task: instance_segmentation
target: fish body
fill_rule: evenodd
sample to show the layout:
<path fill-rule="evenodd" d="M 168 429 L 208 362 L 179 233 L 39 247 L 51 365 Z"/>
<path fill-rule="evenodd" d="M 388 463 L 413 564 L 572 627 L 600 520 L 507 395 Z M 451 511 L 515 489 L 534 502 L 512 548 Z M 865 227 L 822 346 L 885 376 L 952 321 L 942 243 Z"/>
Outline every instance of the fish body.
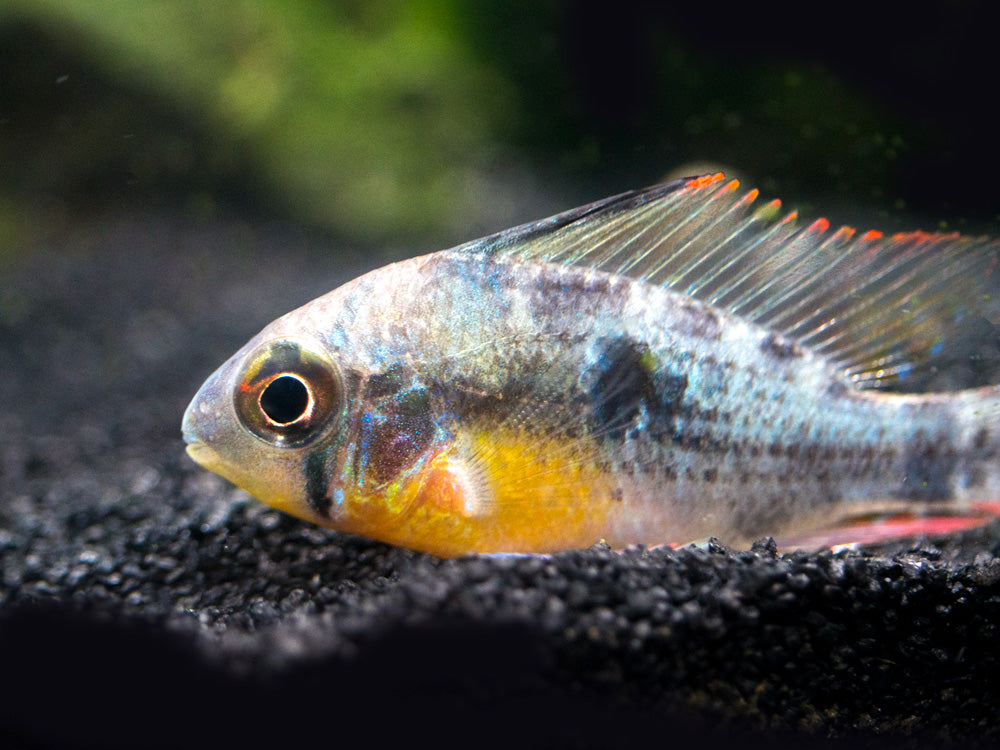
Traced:
<path fill-rule="evenodd" d="M 1000 497 L 1000 393 L 992 386 L 954 393 L 890 394 L 883 388 L 928 366 L 963 314 L 993 317 L 992 301 L 979 291 L 991 283 L 998 248 L 988 241 L 941 235 L 829 232 L 822 222 L 800 229 L 772 203 L 754 212 L 755 193 L 739 196 L 735 184 L 716 176 L 682 181 L 611 199 L 463 246 L 379 268 L 273 322 L 218 370 L 199 391 L 184 418 L 189 455 L 275 507 L 320 524 L 445 556 L 474 552 L 543 552 L 606 541 L 612 545 L 681 543 L 711 536 L 738 544 L 766 535 L 809 535 L 852 513 L 915 508 L 962 512 Z M 979 301 L 956 303 L 956 292 Z"/>

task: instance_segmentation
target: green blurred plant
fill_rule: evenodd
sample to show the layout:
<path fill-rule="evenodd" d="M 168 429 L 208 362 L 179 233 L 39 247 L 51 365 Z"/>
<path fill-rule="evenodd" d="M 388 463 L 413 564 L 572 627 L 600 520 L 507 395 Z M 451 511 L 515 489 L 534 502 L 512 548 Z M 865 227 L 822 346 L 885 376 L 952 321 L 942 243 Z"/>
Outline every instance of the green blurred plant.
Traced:
<path fill-rule="evenodd" d="M 49 182 L 58 187 L 60 169 L 99 169 L 102 160 L 119 160 L 126 149 L 125 178 L 141 182 L 190 170 L 204 170 L 226 181 L 260 180 L 259 186 L 228 186 L 276 200 L 294 219 L 363 236 L 383 236 L 431 230 L 468 208 L 474 197 L 466 188 L 476 171 L 493 160 L 496 129 L 506 127 L 515 116 L 512 88 L 473 55 L 450 26 L 456 5 L 448 0 L 359 2 L 215 0 L 94 0 L 68 3 L 61 0 L 9 0 L 0 7 L 0 27 L 26 23 L 53 36 L 58 47 L 93 65 L 90 72 L 133 96 L 152 100 L 207 138 L 207 144 L 192 146 L 185 137 L 147 138 L 140 107 L 117 118 L 112 110 L 104 122 L 76 123 L 104 146 L 81 143 L 72 155 L 61 151 Z M 44 154 L 34 154 L 24 169 L 35 173 L 47 163 Z M 7 133 L 31 124 L 8 120 L 2 124 Z M 77 83 L 78 70 L 66 69 L 67 83 Z M 44 190 L 47 177 L 34 182 Z"/>
<path fill-rule="evenodd" d="M 858 195 L 869 205 L 895 205 L 904 164 L 915 152 L 941 150 L 942 137 L 909 121 L 823 64 L 747 45 L 737 54 L 704 39 L 697 24 L 686 32 L 669 8 L 639 2 L 613 7 L 556 0 L 514 4 L 504 0 L 85 0 L 4 0 L 0 8 L 0 254 L 28 230 L 111 204 L 185 206 L 196 215 L 211 217 L 222 203 L 373 241 L 430 234 L 489 217 L 491 198 L 484 175 L 523 163 L 535 173 L 549 168 L 583 200 L 654 181 L 672 172 L 724 165 L 743 173 L 766 192 L 792 198 L 842 196 L 854 215 Z"/>

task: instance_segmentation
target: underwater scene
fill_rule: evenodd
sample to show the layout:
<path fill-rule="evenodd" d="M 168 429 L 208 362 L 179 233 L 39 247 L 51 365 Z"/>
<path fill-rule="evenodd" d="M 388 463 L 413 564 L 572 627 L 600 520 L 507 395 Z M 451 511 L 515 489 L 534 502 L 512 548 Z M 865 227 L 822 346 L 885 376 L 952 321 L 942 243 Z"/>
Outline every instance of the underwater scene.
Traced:
<path fill-rule="evenodd" d="M 599 747 L 655 741 L 806 747 L 990 747 L 999 742 L 1000 520 L 1000 166 L 990 94 L 998 71 L 985 4 L 941 3 L 883 15 L 851 1 L 817 19 L 797 7 L 670 7 L 634 0 L 611 6 L 590 2 L 172 2 L 10 0 L 0 8 L 0 663 L 12 694 L 0 707 L 0 745 L 16 747 L 269 745 L 305 741 Z"/>

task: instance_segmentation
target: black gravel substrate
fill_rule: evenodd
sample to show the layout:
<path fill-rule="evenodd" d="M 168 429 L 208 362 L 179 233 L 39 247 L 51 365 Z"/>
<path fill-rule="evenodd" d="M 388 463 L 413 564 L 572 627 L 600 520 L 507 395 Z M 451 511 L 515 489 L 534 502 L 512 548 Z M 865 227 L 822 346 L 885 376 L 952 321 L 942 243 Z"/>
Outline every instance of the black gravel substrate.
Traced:
<path fill-rule="evenodd" d="M 1000 691 L 1000 526 L 934 542 L 905 543 L 866 553 L 779 554 L 765 539 L 747 552 L 724 548 L 614 552 L 598 548 L 543 557 L 472 557 L 445 561 L 303 524 L 267 508 L 186 459 L 179 433 L 181 412 L 204 377 L 267 321 L 376 263 L 357 257 L 339 259 L 294 232 L 230 222 L 198 225 L 178 218 L 128 217 L 54 241 L 24 268 L 7 271 L 0 287 L 0 738 L 1 746 L 242 747 L 299 743 L 486 747 L 671 746 L 910 747 L 997 744 Z"/>

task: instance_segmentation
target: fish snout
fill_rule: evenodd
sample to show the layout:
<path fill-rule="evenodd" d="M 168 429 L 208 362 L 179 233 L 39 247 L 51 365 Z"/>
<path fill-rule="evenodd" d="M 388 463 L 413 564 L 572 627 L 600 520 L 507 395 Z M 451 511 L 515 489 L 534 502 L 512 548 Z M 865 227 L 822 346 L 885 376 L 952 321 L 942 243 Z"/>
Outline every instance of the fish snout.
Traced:
<path fill-rule="evenodd" d="M 183 439 L 188 444 L 190 453 L 190 447 L 198 445 L 215 446 L 225 439 L 227 424 L 231 425 L 234 417 L 228 416 L 231 399 L 226 398 L 221 387 L 222 373 L 221 369 L 205 381 L 188 406 L 184 413 L 181 426 Z"/>

